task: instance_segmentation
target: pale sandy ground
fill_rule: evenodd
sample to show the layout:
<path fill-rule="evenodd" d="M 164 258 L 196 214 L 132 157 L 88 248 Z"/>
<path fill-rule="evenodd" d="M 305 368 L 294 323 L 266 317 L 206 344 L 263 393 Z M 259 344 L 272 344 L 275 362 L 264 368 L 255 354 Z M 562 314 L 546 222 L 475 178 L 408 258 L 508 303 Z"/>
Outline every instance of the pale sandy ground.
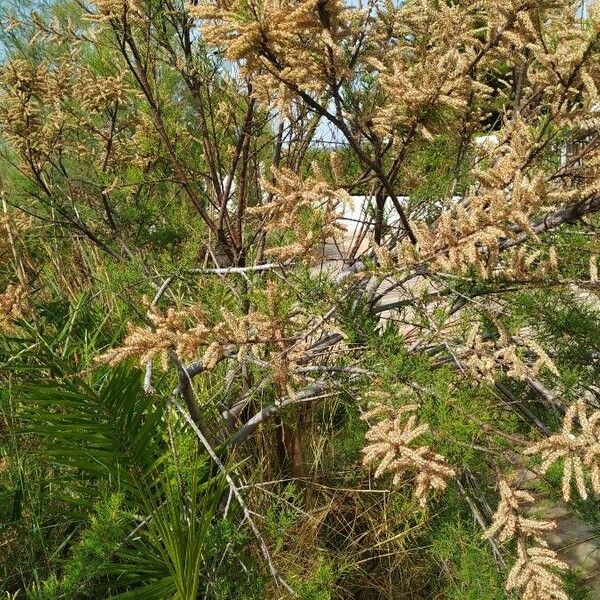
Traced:
<path fill-rule="evenodd" d="M 558 526 L 547 538 L 550 545 L 573 569 L 577 569 L 584 577 L 594 599 L 600 599 L 600 539 L 588 524 L 574 516 L 567 505 L 560 503 L 541 511 L 544 517 L 556 521 Z"/>

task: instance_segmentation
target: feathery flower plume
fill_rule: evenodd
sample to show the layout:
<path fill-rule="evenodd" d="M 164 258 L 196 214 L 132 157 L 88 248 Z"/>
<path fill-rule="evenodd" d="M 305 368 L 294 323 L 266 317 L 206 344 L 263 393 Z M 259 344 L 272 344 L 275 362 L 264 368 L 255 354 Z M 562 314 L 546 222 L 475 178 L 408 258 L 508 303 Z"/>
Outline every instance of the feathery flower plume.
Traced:
<path fill-rule="evenodd" d="M 412 414 L 419 406 L 412 404 L 396 408 L 381 404 L 368 411 L 362 416 L 363 420 L 380 417 L 384 418 L 370 427 L 365 436 L 368 443 L 363 450 L 363 465 L 378 463 L 374 475 L 375 479 L 387 473 L 393 474 L 392 485 L 397 487 L 407 474 L 416 472 L 414 495 L 422 506 L 426 506 L 429 493 L 434 490 L 443 491 L 447 486 L 447 480 L 455 475 L 455 471 L 446 463 L 444 457 L 431 451 L 428 446 L 411 447 L 412 442 L 429 430 L 428 424 L 418 424 L 416 415 Z"/>
<path fill-rule="evenodd" d="M 147 316 L 152 328 L 129 325 L 128 333 L 121 347 L 112 349 L 97 357 L 97 362 L 109 364 L 113 366 L 134 357 L 139 358 L 140 364 L 144 365 L 156 357 L 160 357 L 162 366 L 166 370 L 169 364 L 169 351 L 174 350 L 180 358 L 186 358 L 194 355 L 198 350 L 200 346 L 208 344 L 210 330 L 204 323 L 204 315 L 198 308 L 194 307 L 178 311 L 169 308 L 165 314 L 155 306 L 149 306 Z"/>
<path fill-rule="evenodd" d="M 553 435 L 532 445 L 525 450 L 525 454 L 530 455 L 539 454 L 542 460 L 540 470 L 543 474 L 556 462 L 562 460 L 563 464 L 562 491 L 565 502 L 570 500 L 573 481 L 580 496 L 585 500 L 588 496 L 587 484 L 584 469 L 589 472 L 591 488 L 595 494 L 600 494 L 600 411 L 595 411 L 588 417 L 586 404 L 584 399 L 579 399 L 567 409 L 564 419 L 561 433 Z"/>
<path fill-rule="evenodd" d="M 188 6 L 189 14 L 200 21 L 204 38 L 210 43 L 223 48 L 226 58 L 243 61 L 243 72 L 253 76 L 254 96 L 267 104 L 277 104 L 284 112 L 294 96 L 288 92 L 291 86 L 304 92 L 322 93 L 326 88 L 332 60 L 338 76 L 343 77 L 348 70 L 341 45 L 348 33 L 350 24 L 358 15 L 356 10 L 347 9 L 341 0 L 260 0 L 252 4 L 252 10 L 243 0 L 231 0 L 227 2 L 202 1 L 196 6 Z"/>
<path fill-rule="evenodd" d="M 97 12 L 87 17 L 91 20 L 100 21 L 107 21 L 111 19 L 122 17 L 126 15 L 129 17 L 139 17 L 141 13 L 141 4 L 140 0 L 93 0 L 92 4 L 95 5 Z"/>
<path fill-rule="evenodd" d="M 542 369 L 546 369 L 558 377 L 559 372 L 556 366 L 548 354 L 537 342 L 526 335 L 520 334 L 511 335 L 506 331 L 501 330 L 498 339 L 485 339 L 480 333 L 480 324 L 475 324 L 471 329 L 461 349 L 463 356 L 462 360 L 470 375 L 478 380 L 492 383 L 499 372 L 504 372 L 510 377 L 521 380 L 537 376 Z M 536 358 L 532 361 L 527 360 L 518 353 L 519 347 L 526 350 Z"/>
<path fill-rule="evenodd" d="M 11 331 L 16 320 L 23 316 L 26 292 L 24 288 L 20 285 L 9 285 L 4 293 L 0 294 L 0 332 L 6 333 Z"/>
<path fill-rule="evenodd" d="M 518 547 L 518 557 L 508 576 L 506 586 L 507 591 L 516 590 L 520 593 L 521 600 L 568 600 L 568 596 L 564 590 L 561 578 L 555 571 L 563 571 L 568 569 L 568 565 L 559 559 L 555 551 L 544 547 L 528 547 L 523 540 L 519 540 Z"/>
<path fill-rule="evenodd" d="M 522 516 L 523 504 L 534 502 L 533 496 L 524 490 L 513 490 L 505 480 L 500 480 L 499 487 L 501 498 L 497 509 L 493 517 L 492 523 L 484 535 L 486 539 L 496 537 L 501 543 L 516 538 L 531 537 L 541 545 L 547 546 L 541 536 L 545 532 L 556 528 L 556 523 L 552 521 L 543 521 Z"/>
<path fill-rule="evenodd" d="M 513 490 L 506 481 L 501 480 L 499 484 L 501 498 L 490 527 L 484 534 L 484 538 L 496 537 L 501 543 L 517 539 L 517 560 L 508 575 L 506 586 L 507 591 L 515 590 L 519 592 L 521 600 L 569 600 L 564 591 L 561 578 L 555 571 L 568 569 L 568 565 L 559 559 L 555 551 L 549 548 L 542 536 L 544 532 L 552 530 L 557 526 L 555 522 L 528 518 L 523 516 L 524 505 L 534 501 L 533 496 L 524 490 Z M 528 543 L 530 539 L 534 540 L 535 546 Z"/>
<path fill-rule="evenodd" d="M 247 359 L 258 359 L 269 366 L 271 378 L 276 385 L 290 393 L 292 384 L 301 379 L 294 371 L 304 356 L 308 344 L 297 341 L 296 326 L 304 331 L 305 323 L 301 318 L 291 317 L 281 306 L 282 294 L 275 284 L 268 283 L 266 295 L 266 307 L 264 312 L 256 310 L 241 316 L 234 314 L 225 308 L 221 309 L 222 320 L 215 324 L 210 324 L 201 309 L 195 306 L 180 310 L 168 309 L 165 313 L 155 306 L 149 306 L 147 316 L 150 326 L 134 326 L 130 324 L 128 333 L 121 346 L 109 350 L 97 358 L 97 362 L 115 365 L 133 357 L 138 358 L 141 365 L 145 365 L 154 359 L 159 358 L 164 369 L 169 367 L 169 352 L 174 351 L 180 359 L 196 359 L 203 348 L 202 361 L 205 370 L 210 370 L 225 356 L 237 355 L 237 360 L 242 363 Z M 265 362 L 265 355 L 273 357 L 270 363 Z"/>
<path fill-rule="evenodd" d="M 340 215 L 338 211 L 341 205 L 349 201 L 349 195 L 343 190 L 332 190 L 324 180 L 316 176 L 303 180 L 289 169 L 273 169 L 276 183 L 263 182 L 263 186 L 274 198 L 271 202 L 248 209 L 248 213 L 264 219 L 264 226 L 267 231 L 287 231 L 293 234 L 295 241 L 287 245 L 269 248 L 265 253 L 279 260 L 284 261 L 299 255 L 309 254 L 343 228 L 338 222 Z"/>

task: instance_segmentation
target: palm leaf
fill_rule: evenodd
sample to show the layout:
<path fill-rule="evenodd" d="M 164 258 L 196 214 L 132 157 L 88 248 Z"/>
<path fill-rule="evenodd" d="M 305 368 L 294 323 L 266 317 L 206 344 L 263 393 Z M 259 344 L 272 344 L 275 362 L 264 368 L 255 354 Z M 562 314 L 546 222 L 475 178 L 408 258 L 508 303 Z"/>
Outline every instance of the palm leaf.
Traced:
<path fill-rule="evenodd" d="M 60 478 L 49 484 L 61 486 L 65 502 L 89 511 L 107 490 L 122 493 L 127 512 L 134 517 L 135 527 L 115 551 L 110 563 L 99 568 L 93 585 L 97 591 L 110 589 L 110 597 L 137 598 L 196 598 L 200 588 L 205 541 L 212 524 L 223 486 L 211 476 L 205 457 L 195 447 L 189 454 L 184 468 L 173 459 L 169 449 L 165 403 L 145 394 L 141 388 L 139 371 L 126 366 L 99 374 L 91 384 L 77 378 L 69 382 L 32 384 L 22 387 L 19 392 L 21 416 L 25 424 L 22 433 L 41 440 L 38 453 Z M 43 588 L 38 586 L 35 593 L 39 596 Z M 177 430 L 176 435 L 186 435 L 183 431 Z"/>

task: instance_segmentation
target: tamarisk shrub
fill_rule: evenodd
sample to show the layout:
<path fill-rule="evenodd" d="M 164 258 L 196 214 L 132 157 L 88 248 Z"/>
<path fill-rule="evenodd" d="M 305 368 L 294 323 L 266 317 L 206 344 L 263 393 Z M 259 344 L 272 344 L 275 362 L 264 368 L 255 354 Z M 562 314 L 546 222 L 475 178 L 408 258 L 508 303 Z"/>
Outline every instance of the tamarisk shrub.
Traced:
<path fill-rule="evenodd" d="M 71 424 L 83 422 L 98 431 L 85 391 L 111 381 L 103 400 L 111 406 L 121 381 L 139 378 L 145 394 L 130 393 L 119 415 L 139 447 L 150 430 L 159 433 L 147 464 L 165 465 L 156 523 L 145 506 L 130 507 L 136 529 L 113 547 L 122 553 L 92 581 L 75 578 L 83 596 L 163 590 L 159 573 L 169 574 L 174 597 L 219 597 L 212 582 L 247 574 L 256 597 L 277 597 L 320 586 L 309 578 L 327 572 L 327 595 L 350 597 L 484 597 L 476 579 L 447 559 L 442 570 L 432 558 L 440 530 L 467 530 L 475 544 L 488 544 L 509 590 L 525 600 L 567 598 L 560 574 L 567 568 L 543 538 L 555 525 L 528 515 L 535 496 L 508 484 L 511 473 L 540 458 L 542 476 L 555 463 L 562 471 L 564 500 L 600 493 L 598 454 L 598 278 L 600 19 L 596 5 L 582 14 L 567 0 L 404 1 L 280 0 L 56 0 L 46 9 L 29 13 L 17 2 L 1 8 L 0 137 L 3 205 L 0 278 L 1 355 L 10 374 L 0 373 L 7 392 L 30 377 L 81 387 L 46 415 L 47 438 L 65 440 L 56 420 L 71 434 L 65 454 L 86 456 L 78 466 L 27 463 L 5 477 L 16 520 L 36 515 L 36 531 L 54 529 L 58 513 L 39 502 L 21 511 L 23 468 L 45 490 L 49 470 L 86 483 L 65 495 L 91 507 L 101 466 L 106 489 L 119 480 L 113 451 L 99 452 Z M 58 582 L 56 571 L 66 548 L 76 542 L 78 517 L 67 520 L 49 549 L 32 534 L 27 537 L 28 568 L 11 566 L 9 593 L 34 589 L 40 576 Z M 247 524 L 249 537 L 225 543 L 245 556 L 212 562 L 218 553 L 197 511 L 199 474 L 217 474 L 230 494 L 207 501 L 219 517 Z M 138 533 L 161 550 L 134 573 L 128 545 Z M 261 515 L 272 510 L 274 496 L 287 509 L 276 537 L 263 537 Z M 350 494 L 384 494 L 366 519 L 344 503 Z M 6 423 L 35 420 L 31 405 L 8 401 Z M 498 477 L 500 504 L 492 517 L 487 496 Z M 10 434 L 19 456 L 33 461 L 21 437 Z M 345 211 L 355 197 L 361 210 L 349 219 Z M 36 238 L 24 244 L 16 239 L 28 227 Z M 95 316 L 79 324 L 77 304 Z M 502 565 L 513 550 L 517 560 L 504 574 Z M 401 541 L 406 554 L 383 549 Z M 383 391 L 369 407 L 367 390 Z M 489 525 L 484 543 L 473 529 Z M 374 547 L 347 553 L 371 538 Z M 388 488 L 373 491 L 371 477 Z M 215 464 L 198 466 L 198 455 Z M 234 565 L 222 579 L 222 564 Z"/>

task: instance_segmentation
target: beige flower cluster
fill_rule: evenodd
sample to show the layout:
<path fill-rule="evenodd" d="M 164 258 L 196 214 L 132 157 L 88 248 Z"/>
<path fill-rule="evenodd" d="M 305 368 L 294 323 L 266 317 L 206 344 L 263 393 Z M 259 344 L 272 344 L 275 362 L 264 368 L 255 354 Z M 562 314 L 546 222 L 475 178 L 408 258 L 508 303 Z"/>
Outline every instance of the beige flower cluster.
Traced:
<path fill-rule="evenodd" d="M 502 543 L 512 539 L 522 537 L 530 537 L 543 546 L 547 546 L 542 536 L 546 532 L 555 528 L 557 523 L 550 521 L 544 521 L 523 516 L 523 506 L 534 502 L 534 498 L 529 492 L 522 490 L 513 490 L 505 480 L 501 480 L 499 484 L 500 500 L 498 507 L 493 517 L 492 524 L 483 537 L 487 539 L 495 537 Z"/>
<path fill-rule="evenodd" d="M 222 313 L 223 320 L 214 326 L 208 325 L 203 311 L 197 307 L 192 307 L 181 310 L 169 309 L 164 313 L 156 307 L 150 307 L 147 313 L 150 327 L 131 326 L 122 346 L 110 350 L 97 358 L 98 362 L 115 365 L 133 357 L 139 358 L 141 366 L 159 356 L 165 371 L 168 367 L 169 352 L 173 351 L 182 359 L 195 358 L 201 348 L 206 347 L 203 357 L 206 369 L 212 368 L 222 357 L 227 346 L 233 345 L 239 348 L 239 360 L 251 349 L 261 344 L 277 341 L 282 335 L 278 327 L 269 316 L 258 312 L 253 312 L 240 317 L 223 308 Z"/>
<path fill-rule="evenodd" d="M 252 0 L 248 3 L 243 0 L 230 0 L 225 2 L 205 1 L 189 8 L 190 15 L 199 20 L 204 37 L 210 43 L 223 48 L 227 57 L 232 60 L 244 60 L 244 73 L 252 74 L 256 96 L 268 103 L 278 97 L 280 108 L 285 108 L 291 97 L 285 90 L 286 84 L 304 92 L 320 93 L 325 90 L 332 69 L 336 69 L 336 76 L 342 76 L 346 70 L 340 43 L 347 33 L 349 23 L 356 12 L 346 8 L 341 0 Z"/>
<path fill-rule="evenodd" d="M 555 528 L 556 522 L 540 520 L 523 516 L 524 507 L 534 501 L 533 496 L 524 490 L 515 490 L 503 479 L 499 484 L 500 494 L 500 502 L 489 529 L 484 534 L 485 538 L 497 537 L 500 542 L 517 541 L 517 559 L 508 576 L 506 586 L 507 591 L 516 590 L 520 595 L 521 600 L 569 600 L 563 588 L 561 577 L 555 572 L 565 570 L 569 567 L 559 559 L 555 551 L 547 547 L 543 534 Z M 535 544 L 531 545 L 528 540 L 533 540 Z"/>
<path fill-rule="evenodd" d="M 392 486 L 398 486 L 407 475 L 416 473 L 414 494 L 420 504 L 425 507 L 430 493 L 435 490 L 442 491 L 447 487 L 447 480 L 455 475 L 455 471 L 448 465 L 443 456 L 433 452 L 427 445 L 412 447 L 413 442 L 429 430 L 428 424 L 419 424 L 416 415 L 411 414 L 419 408 L 415 403 L 397 408 L 380 404 L 363 414 L 362 419 L 367 420 L 381 418 L 376 424 L 370 426 L 365 435 L 367 444 L 363 449 L 363 465 L 378 464 L 373 477 L 377 478 L 387 473 L 393 475 Z"/>
<path fill-rule="evenodd" d="M 17 59 L 4 62 L 0 76 L 0 127 L 5 138 L 19 153 L 28 154 L 41 161 L 59 142 L 59 132 L 64 123 L 64 117 L 58 105 L 66 92 L 61 72 L 50 74 L 44 65 L 35 65 L 28 61 Z"/>
<path fill-rule="evenodd" d="M 16 320 L 23 316 L 26 293 L 22 285 L 9 285 L 4 293 L 0 293 L 0 332 L 7 333 L 12 330 Z"/>
<path fill-rule="evenodd" d="M 225 308 L 221 309 L 221 320 L 215 324 L 211 324 L 202 310 L 196 306 L 177 310 L 170 308 L 164 312 L 155 306 L 148 306 L 147 317 L 150 326 L 134 326 L 130 324 L 128 333 L 121 346 L 109 350 L 95 359 L 100 363 L 115 365 L 132 358 L 137 358 L 142 366 L 158 357 L 165 371 L 169 365 L 169 353 L 174 352 L 178 358 L 188 360 L 201 358 L 205 370 L 211 370 L 224 356 L 235 356 L 240 363 L 248 359 L 268 368 L 271 379 L 282 390 L 291 392 L 291 385 L 300 379 L 295 371 L 304 356 L 308 344 L 297 336 L 296 329 L 304 330 L 307 324 L 301 319 L 281 311 L 282 299 L 278 285 L 269 282 L 266 293 L 266 305 L 263 310 L 254 310 L 244 315 L 236 315 Z"/>
<path fill-rule="evenodd" d="M 84 155 L 104 168 L 110 163 L 121 164 L 136 162 L 135 155 L 138 149 L 133 143 L 135 135 L 111 137 L 110 147 L 114 155 L 106 156 L 106 134 L 99 122 L 103 121 L 107 113 L 128 108 L 136 97 L 123 72 L 112 74 L 102 74 L 82 65 L 78 57 L 78 49 L 75 45 L 70 54 L 54 59 L 49 58 L 39 63 L 18 59 L 5 60 L 0 71 L 0 132 L 18 154 L 23 168 L 41 177 L 40 173 L 59 155 L 69 152 L 75 155 Z M 130 115 L 120 114 L 119 130 L 132 129 L 143 119 L 139 114 L 135 119 Z"/>
<path fill-rule="evenodd" d="M 600 411 L 596 410 L 588 417 L 586 403 L 583 398 L 570 405 L 565 414 L 561 433 L 553 435 L 534 444 L 525 450 L 525 454 L 532 455 L 539 455 L 542 460 L 540 467 L 541 473 L 545 473 L 556 462 L 562 461 L 563 470 L 562 483 L 562 492 L 565 501 L 569 501 L 571 497 L 571 491 L 573 482 L 579 494 L 585 500 L 588 496 L 588 486 L 585 473 L 589 473 L 589 484 L 594 494 L 600 494 Z"/>
<path fill-rule="evenodd" d="M 459 349 L 462 363 L 468 370 L 470 375 L 477 380 L 493 383 L 499 371 L 503 370 L 509 377 L 521 380 L 537 377 L 541 370 L 545 369 L 555 375 L 559 375 L 558 369 L 546 351 L 529 335 L 510 335 L 498 324 L 500 335 L 497 339 L 490 339 L 481 334 L 480 325 L 476 324 L 471 329 L 463 346 Z M 532 361 L 526 362 L 525 358 L 518 351 L 519 349 L 535 357 Z"/>
<path fill-rule="evenodd" d="M 150 323 L 150 328 L 129 325 L 129 330 L 122 346 L 110 350 L 98 357 L 97 362 L 115 365 L 134 357 L 139 358 L 140 364 L 144 365 L 156 357 L 160 358 L 164 369 L 168 369 L 169 359 L 169 351 L 175 351 L 180 358 L 186 358 L 195 355 L 199 348 L 209 344 L 209 336 L 211 329 L 205 325 L 205 320 L 202 311 L 195 307 L 181 310 L 169 309 L 164 313 L 155 306 L 150 306 L 147 312 L 147 317 Z"/>
<path fill-rule="evenodd" d="M 564 591 L 561 577 L 556 572 L 568 569 L 568 565 L 557 557 L 556 552 L 547 548 L 537 546 L 529 547 L 521 539 L 518 544 L 518 558 L 508 576 L 506 587 L 508 591 L 515 590 L 519 591 L 521 600 L 568 600 L 568 594 Z"/>
<path fill-rule="evenodd" d="M 78 75 L 74 91 L 81 103 L 81 107 L 86 111 L 93 113 L 98 113 L 109 108 L 126 105 L 135 95 L 133 89 L 125 83 L 125 72 L 115 75 L 106 75 L 102 76 L 87 69 L 81 71 Z"/>
<path fill-rule="evenodd" d="M 128 20 L 139 18 L 142 14 L 142 9 L 143 3 L 139 0 L 93 0 L 92 4 L 96 9 L 95 13 L 88 15 L 88 19 L 96 21 L 107 21 L 116 18 L 128 18 Z"/>
<path fill-rule="evenodd" d="M 504 141 L 494 150 L 491 158 L 495 159 L 488 169 L 481 169 L 473 173 L 480 182 L 467 195 L 463 201 L 443 211 L 439 218 L 431 225 L 421 222 L 411 223 L 418 243 L 414 245 L 404 240 L 398 247 L 398 259 L 400 264 L 429 263 L 434 269 L 448 272 L 465 273 L 474 268 L 485 278 L 498 274 L 515 280 L 533 275 L 544 276 L 556 269 L 556 255 L 552 251 L 546 260 L 540 261 L 539 253 L 528 253 L 522 248 L 501 252 L 501 242 L 522 233 L 536 237 L 530 226 L 532 218 L 543 214 L 548 200 L 544 172 L 526 168 L 535 147 L 532 130 L 522 121 L 517 120 L 506 128 Z"/>
<path fill-rule="evenodd" d="M 475 35 L 475 11 L 470 11 L 458 3 L 435 5 L 418 1 L 405 3 L 397 10 L 388 6 L 387 12 L 391 21 L 387 26 L 394 28 L 399 42 L 386 56 L 374 56 L 369 59 L 369 66 L 380 72 L 380 86 L 388 101 L 377 109 L 373 117 L 375 129 L 382 136 L 399 127 L 404 128 L 416 127 L 425 139 L 431 139 L 436 119 L 426 119 L 427 112 L 438 116 L 445 111 L 463 112 L 468 105 L 470 94 L 476 92 L 482 102 L 491 89 L 468 71 L 476 53 L 479 42 Z M 421 37 L 428 40 L 427 46 L 413 43 Z M 385 47 L 384 39 L 389 30 L 377 31 Z"/>
<path fill-rule="evenodd" d="M 435 220 L 420 220 L 410 224 L 418 243 L 403 242 L 398 249 L 398 266 L 430 263 L 433 269 L 463 274 L 475 268 L 483 277 L 500 276 L 514 280 L 549 277 L 558 269 L 556 254 L 552 248 L 542 254 L 528 245 L 507 249 L 505 242 L 524 235 L 534 242 L 539 241 L 530 224 L 569 203 L 598 195 L 598 149 L 588 148 L 585 159 L 570 163 L 567 170 L 578 171 L 578 177 L 566 179 L 564 172 L 556 176 L 556 165 L 540 160 L 547 151 L 542 140 L 546 119 L 550 117 L 576 136 L 594 129 L 597 117 L 599 66 L 591 57 L 597 40 L 598 8 L 592 8 L 583 28 L 571 3 L 557 3 L 551 7 L 544 5 L 544 27 L 538 27 L 539 15 L 534 4 L 503 2 L 493 7 L 487 2 L 446 7 L 448 32 L 436 31 L 440 26 L 433 15 L 427 15 L 426 3 L 407 2 L 403 14 L 418 11 L 420 5 L 436 42 L 432 48 L 398 48 L 401 58 L 393 69 L 380 65 L 383 85 L 393 86 L 394 93 L 378 118 L 389 131 L 394 125 L 423 127 L 422 113 L 460 112 L 464 98 L 479 98 L 473 113 L 486 106 L 485 82 L 478 80 L 474 64 L 506 60 L 513 64 L 516 73 L 522 72 L 520 95 L 524 98 L 535 98 L 535 103 L 514 107 L 514 113 L 501 116 L 502 127 L 497 133 L 498 143 L 478 147 L 477 168 L 472 171 L 475 183 L 458 204 L 447 206 Z M 481 29 L 469 24 L 470 10 L 478 11 Z M 473 32 L 478 31 L 479 41 L 469 37 L 469 32 L 461 29 L 463 23 Z M 492 53 L 484 53 L 485 40 L 496 47 Z M 538 112 L 537 105 L 549 106 L 550 115 Z M 418 30 L 418 18 L 412 17 L 410 31 Z M 494 93 L 513 94 L 509 86 Z M 440 121 L 431 119 L 433 127 Z"/>
<path fill-rule="evenodd" d="M 496 537 L 502 542 L 517 539 L 517 560 L 510 572 L 507 581 L 506 589 L 518 591 L 522 600 L 569 600 L 557 571 L 567 570 L 568 566 L 558 558 L 556 552 L 548 548 L 543 538 L 543 533 L 554 528 L 556 523 L 523 517 L 523 505 L 533 503 L 534 497 L 526 491 L 512 489 L 506 481 L 500 481 L 500 502 L 492 523 L 483 537 Z M 565 502 L 570 501 L 573 483 L 582 499 L 588 498 L 588 474 L 590 487 L 595 494 L 600 494 L 600 411 L 596 410 L 588 415 L 585 399 L 579 399 L 568 408 L 565 414 L 561 433 L 550 436 L 526 448 L 525 455 L 539 455 L 542 460 L 539 470 L 542 475 L 555 463 L 562 462 L 563 471 L 562 482 L 562 492 Z M 530 538 L 535 541 L 537 545 L 529 545 Z"/>
<path fill-rule="evenodd" d="M 263 182 L 265 189 L 274 198 L 271 202 L 248 209 L 248 213 L 262 219 L 267 232 L 290 232 L 295 240 L 286 245 L 271 247 L 265 253 L 282 261 L 301 255 L 308 255 L 343 228 L 338 222 L 340 216 L 339 209 L 345 203 L 350 201 L 348 194 L 344 190 L 332 190 L 323 179 L 316 176 L 303 180 L 289 169 L 272 170 L 276 183 Z"/>

